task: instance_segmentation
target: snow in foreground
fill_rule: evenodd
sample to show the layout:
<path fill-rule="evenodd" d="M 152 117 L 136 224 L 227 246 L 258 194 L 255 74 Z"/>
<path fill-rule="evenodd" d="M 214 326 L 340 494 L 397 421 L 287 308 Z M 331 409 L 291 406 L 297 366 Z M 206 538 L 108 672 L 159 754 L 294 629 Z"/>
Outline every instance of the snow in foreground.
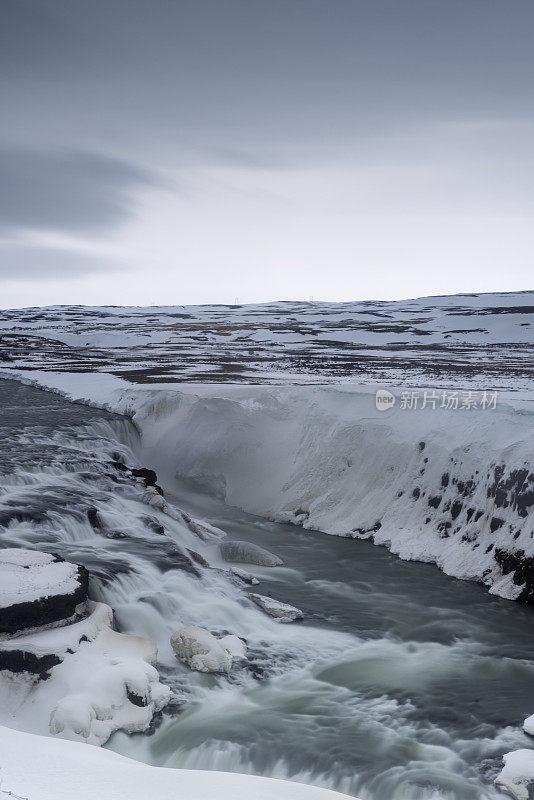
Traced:
<path fill-rule="evenodd" d="M 0 727 L 0 755 L 1 795 L 11 792 L 29 800 L 86 800 L 148 800 L 207 800 L 213 798 L 220 800 L 316 800 L 340 800 L 348 796 L 328 790 L 282 780 L 219 772 L 169 769 L 148 766 L 100 748 L 69 741 L 47 738 Z"/>

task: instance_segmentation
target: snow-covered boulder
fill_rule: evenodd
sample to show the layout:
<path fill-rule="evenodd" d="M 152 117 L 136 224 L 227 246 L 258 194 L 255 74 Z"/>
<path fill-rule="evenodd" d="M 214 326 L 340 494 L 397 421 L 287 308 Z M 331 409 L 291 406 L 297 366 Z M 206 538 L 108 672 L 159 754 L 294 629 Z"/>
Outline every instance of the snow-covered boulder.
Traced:
<path fill-rule="evenodd" d="M 185 525 L 200 539 L 205 542 L 209 542 L 223 538 L 226 534 L 220 529 L 206 522 L 193 519 L 185 512 L 178 508 L 168 503 L 164 496 L 158 491 L 158 487 L 148 485 L 141 498 L 142 502 L 160 511 L 169 516 L 173 519 Z"/>
<path fill-rule="evenodd" d="M 504 789 L 519 800 L 529 800 L 534 783 L 534 750 L 521 749 L 503 755 L 504 766 L 495 780 L 496 784 Z"/>
<path fill-rule="evenodd" d="M 210 568 L 210 564 L 205 557 L 196 551 L 190 548 L 186 548 L 187 553 L 188 553 L 192 560 L 201 566 L 205 568 Z"/>
<path fill-rule="evenodd" d="M 207 542 L 224 538 L 226 534 L 220 529 L 204 521 L 189 518 L 187 523 L 190 530 L 198 536 L 202 541 Z"/>
<path fill-rule="evenodd" d="M 526 719 L 523 724 L 523 728 L 524 732 L 531 736 L 534 736 L 534 714 L 533 714 Z"/>
<path fill-rule="evenodd" d="M 0 669 L 15 673 L 25 673 L 30 678 L 48 679 L 51 674 L 51 669 L 77 650 L 82 641 L 92 642 L 104 628 L 110 628 L 113 621 L 113 613 L 109 606 L 102 603 L 94 603 L 89 600 L 85 606 L 86 614 L 76 622 L 61 625 L 47 626 L 21 633 L 15 637 L 9 637 L 0 642 Z"/>
<path fill-rule="evenodd" d="M 192 669 L 201 672 L 229 672 L 234 659 L 244 657 L 246 650 L 244 643 L 236 636 L 230 635 L 223 637 L 219 640 L 208 631 L 198 626 L 190 625 L 179 630 L 171 636 L 171 645 L 178 658 Z"/>
<path fill-rule="evenodd" d="M 72 619 L 78 607 L 87 601 L 88 573 L 84 567 L 67 562 L 57 556 L 47 553 L 31 550 L 12 548 L 0 550 L 0 634 L 14 635 L 24 630 L 45 626 Z"/>
<path fill-rule="evenodd" d="M 61 698 L 55 706 L 50 717 L 50 733 L 74 740 L 81 739 L 93 744 L 103 744 L 116 729 L 122 729 L 129 733 L 141 732 L 147 729 L 155 713 L 162 709 L 170 699 L 170 689 L 160 683 L 157 670 L 139 657 L 121 657 L 120 641 L 115 641 L 115 652 L 111 651 L 115 657 L 111 658 L 97 646 L 79 651 L 76 666 L 71 662 L 62 663 L 72 676 L 74 667 L 80 670 L 80 683 L 73 686 L 73 691 Z M 82 681 L 82 670 L 85 677 Z"/>
<path fill-rule="evenodd" d="M 229 571 L 244 582 L 251 585 L 259 585 L 259 580 L 255 577 L 247 572 L 236 567 L 231 567 Z"/>
<path fill-rule="evenodd" d="M 201 672 L 230 672 L 232 660 L 230 655 L 210 632 L 197 626 L 186 626 L 173 634 L 170 641 L 173 649 L 178 658 L 192 669 Z"/>
<path fill-rule="evenodd" d="M 282 565 L 283 561 L 276 555 L 255 544 L 244 541 L 229 541 L 223 542 L 219 545 L 221 554 L 224 560 L 228 562 L 245 563 L 268 567 L 273 567 Z"/>
<path fill-rule="evenodd" d="M 152 486 L 148 486 L 141 499 L 145 503 L 153 507 L 163 511 L 166 511 L 168 505 L 164 497 Z"/>
<path fill-rule="evenodd" d="M 301 610 L 288 604 L 283 603 L 270 597 L 254 593 L 250 593 L 248 597 L 270 616 L 280 622 L 287 623 L 303 618 L 303 614 Z"/>

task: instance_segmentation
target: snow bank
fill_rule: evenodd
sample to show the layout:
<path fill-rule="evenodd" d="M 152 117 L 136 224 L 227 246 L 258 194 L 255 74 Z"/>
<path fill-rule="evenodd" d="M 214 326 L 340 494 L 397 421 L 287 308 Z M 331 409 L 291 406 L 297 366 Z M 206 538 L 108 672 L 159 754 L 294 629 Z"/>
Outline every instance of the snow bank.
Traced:
<path fill-rule="evenodd" d="M 82 746 L 76 743 L 41 737 L 0 727 L 0 771 L 2 775 L 2 790 L 33 800 L 93 800 L 97 798 L 120 800 L 177 800 L 205 800 L 210 797 L 219 800 L 342 800 L 348 796 L 328 790 L 282 780 L 211 771 L 184 770 L 152 767 L 116 754 L 112 751 Z"/>

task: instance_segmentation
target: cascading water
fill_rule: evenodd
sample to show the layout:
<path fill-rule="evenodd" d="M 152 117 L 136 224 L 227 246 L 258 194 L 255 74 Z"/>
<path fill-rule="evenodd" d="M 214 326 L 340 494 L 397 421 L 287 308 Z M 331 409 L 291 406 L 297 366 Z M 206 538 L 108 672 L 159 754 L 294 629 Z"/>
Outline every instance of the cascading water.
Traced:
<path fill-rule="evenodd" d="M 118 454 L 127 464 L 147 464 L 142 441 L 130 421 L 6 381 L 0 385 L 2 405 L 0 501 L 0 544 L 49 550 L 86 565 L 92 573 L 91 595 L 113 606 L 119 630 L 151 636 L 159 646 L 159 670 L 175 697 L 147 735 L 114 734 L 108 747 L 155 765 L 254 773 L 312 783 L 359 796 L 363 800 L 463 800 L 498 797 L 492 782 L 505 751 L 530 745 L 519 724 L 534 708 L 534 648 L 531 642 L 533 610 L 488 595 L 481 587 L 448 578 L 431 565 L 403 561 L 367 542 L 330 537 L 248 515 L 175 479 L 171 470 L 158 473 L 168 501 L 224 530 L 229 538 L 250 540 L 282 556 L 284 567 L 253 569 L 263 592 L 303 610 L 304 623 L 278 625 L 246 599 L 247 589 L 225 570 L 214 543 L 203 542 L 179 522 L 140 503 L 138 487 L 109 467 Z M 248 661 L 228 676 L 194 674 L 176 660 L 168 642 L 172 631 L 190 622 L 218 633 L 235 633 L 248 641 Z M 188 557 L 188 550 L 196 551 L 216 568 L 204 569 Z"/>

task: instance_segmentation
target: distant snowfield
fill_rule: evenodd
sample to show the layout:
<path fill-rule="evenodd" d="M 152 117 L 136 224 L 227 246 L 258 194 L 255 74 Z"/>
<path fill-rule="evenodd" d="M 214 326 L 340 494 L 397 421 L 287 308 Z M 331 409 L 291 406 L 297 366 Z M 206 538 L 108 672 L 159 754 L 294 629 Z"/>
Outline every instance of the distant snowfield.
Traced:
<path fill-rule="evenodd" d="M 97 747 L 58 739 L 48 738 L 0 727 L 0 796 L 8 798 L 10 794 L 31 800 L 93 800 L 98 797 L 104 800 L 144 800 L 151 797 L 161 800 L 207 800 L 211 798 L 222 800 L 341 800 L 347 796 L 333 791 L 281 780 L 229 773 L 151 767 Z"/>
<path fill-rule="evenodd" d="M 108 307 L 61 306 L 0 311 L 0 360 L 13 367 L 69 372 L 108 372 L 134 383 L 191 382 L 201 383 L 294 384 L 342 382 L 453 386 L 521 390 L 532 386 L 532 364 L 534 292 L 524 292 L 423 298 L 394 302 L 314 303 L 286 302 L 239 306 Z"/>

